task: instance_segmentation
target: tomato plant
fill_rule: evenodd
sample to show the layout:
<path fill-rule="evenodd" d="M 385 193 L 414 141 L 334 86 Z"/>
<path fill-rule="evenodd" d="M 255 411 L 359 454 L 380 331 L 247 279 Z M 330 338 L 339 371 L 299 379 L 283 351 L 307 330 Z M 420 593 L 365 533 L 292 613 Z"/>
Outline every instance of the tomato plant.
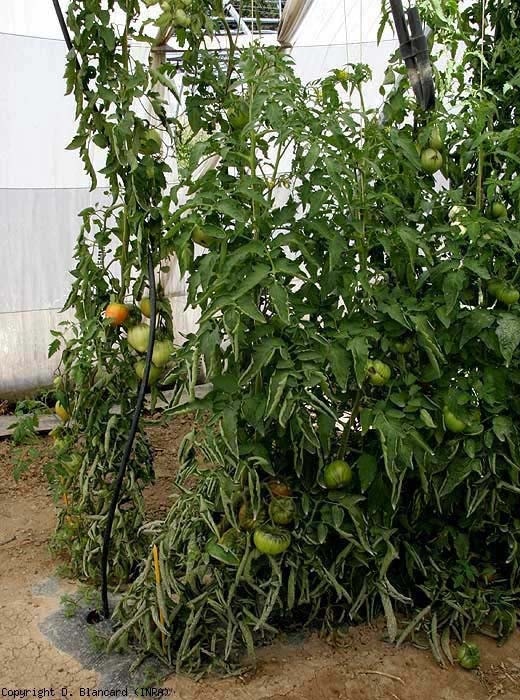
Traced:
<path fill-rule="evenodd" d="M 364 88 L 371 75 L 366 65 L 349 65 L 308 86 L 301 83 L 287 58 L 274 47 L 232 47 L 224 58 L 203 46 L 221 6 L 205 0 L 164 3 L 156 23 L 186 48 L 182 58 L 185 115 L 170 117 L 156 84 L 172 92 L 173 63 L 151 69 L 128 56 L 131 41 L 152 42 L 138 19 L 139 1 L 125 3 L 128 22 L 120 32 L 99 2 L 72 1 L 68 17 L 80 61 L 69 60 L 66 79 L 78 106 L 78 133 L 73 142 L 94 178 L 89 149 L 91 141 L 103 149 L 112 204 L 83 211 L 75 280 L 68 305 L 76 310 L 77 322 L 64 334 L 63 381 L 55 395 L 72 409 L 62 437 L 86 445 L 82 465 L 58 484 L 71 498 L 65 512 L 81 510 L 77 534 L 68 540 L 63 517 L 59 537 L 81 575 L 95 578 L 104 514 L 135 399 L 135 354 L 146 351 L 149 326 L 133 321 L 127 333 L 99 320 L 109 301 L 135 304 L 149 288 L 144 259 L 151 251 L 156 268 L 174 255 L 187 284 L 188 304 L 199 316 L 198 328 L 172 354 L 164 379 L 191 400 L 171 403 L 165 414 L 193 413 L 194 421 L 180 448 L 179 494 L 165 520 L 143 529 L 142 487 L 152 479 L 151 453 L 141 427 L 135 449 L 116 528 L 111 571 L 114 584 L 135 579 L 124 592 L 115 615 L 114 645 L 126 635 L 135 646 L 181 668 L 237 668 L 244 650 L 272 638 L 278 629 L 307 620 L 327 628 L 383 612 L 391 639 L 397 639 L 397 613 L 412 620 L 405 630 L 425 629 L 437 659 L 442 662 L 441 634 L 463 634 L 492 623 L 500 636 L 509 633 L 518 603 L 520 522 L 517 515 L 519 450 L 520 318 L 513 292 L 520 260 L 517 115 L 518 95 L 500 57 L 517 55 L 506 8 L 478 3 L 420 3 L 446 68 L 435 72 L 439 99 L 436 114 L 423 114 L 414 104 L 402 66 L 394 66 L 396 82 L 384 85 L 385 103 L 380 113 L 365 107 Z M 162 153 L 185 132 L 187 121 L 195 139 L 172 187 Z M 288 498 L 298 507 L 290 529 L 265 525 L 269 504 Z M 165 298 L 159 299 L 158 343 L 174 336 Z M 195 382 L 201 357 L 213 389 L 203 398 L 196 398 Z M 159 585 L 151 575 L 153 538 L 164 574 Z M 104 248 L 116 250 L 119 274 L 97 254 Z M 508 217 L 489 217 L 489 201 L 505 203 Z M 137 115 L 134 106 L 144 95 L 151 106 L 147 117 Z M 86 89 L 83 81 L 87 59 L 98 71 Z M 441 169 L 447 183 L 417 174 Z M 496 578 L 483 586 L 479 571 L 496 570 Z M 147 146 L 155 129 L 167 147 Z M 345 90 L 359 100 L 359 109 L 343 99 Z M 215 166 L 200 174 L 199 165 L 211 158 Z M 494 70 L 482 71 L 481 56 Z"/>

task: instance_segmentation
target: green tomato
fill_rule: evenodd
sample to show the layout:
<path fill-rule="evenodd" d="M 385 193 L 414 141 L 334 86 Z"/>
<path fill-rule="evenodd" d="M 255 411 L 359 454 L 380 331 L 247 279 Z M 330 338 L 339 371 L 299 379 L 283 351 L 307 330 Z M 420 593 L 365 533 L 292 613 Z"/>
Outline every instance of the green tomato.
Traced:
<path fill-rule="evenodd" d="M 414 345 L 414 341 L 412 337 L 408 337 L 400 341 L 395 341 L 395 347 L 397 351 L 402 354 L 406 354 L 410 352 Z"/>
<path fill-rule="evenodd" d="M 326 488 L 330 490 L 339 489 L 348 485 L 352 480 L 353 475 L 350 467 L 344 460 L 335 460 L 326 466 L 324 470 L 323 478 Z"/>
<path fill-rule="evenodd" d="M 506 218 L 507 214 L 507 209 L 503 202 L 498 201 L 492 203 L 491 210 L 491 214 L 494 219 Z"/>
<path fill-rule="evenodd" d="M 162 370 L 158 367 L 152 363 L 150 366 L 149 378 L 148 381 L 150 385 L 156 384 L 160 378 L 162 374 Z M 145 360 L 143 359 L 137 362 L 134 367 L 136 374 L 141 381 L 144 375 L 145 367 Z"/>
<path fill-rule="evenodd" d="M 151 312 L 151 303 L 149 298 L 147 297 L 143 297 L 139 303 L 139 307 L 142 313 L 145 317 L 150 318 Z"/>
<path fill-rule="evenodd" d="M 516 303 L 520 297 L 519 291 L 511 285 L 501 280 L 496 279 L 490 281 L 488 284 L 488 292 L 499 301 L 508 305 Z"/>
<path fill-rule="evenodd" d="M 63 379 L 61 375 L 56 375 L 53 380 L 53 384 L 56 390 L 60 390 L 63 389 Z"/>
<path fill-rule="evenodd" d="M 280 554 L 287 550 L 291 543 L 291 534 L 285 530 L 264 525 L 256 529 L 253 536 L 254 543 L 257 550 L 264 554 L 275 556 Z"/>
<path fill-rule="evenodd" d="M 387 384 L 391 376 L 391 368 L 386 364 L 378 360 L 371 360 L 367 363 L 366 370 L 368 380 L 372 385 L 381 386 Z"/>
<path fill-rule="evenodd" d="M 269 505 L 269 515 L 272 521 L 277 525 L 287 525 L 294 521 L 296 513 L 295 505 L 293 499 L 289 497 L 283 497 L 281 498 L 276 498 L 272 499 Z"/>
<path fill-rule="evenodd" d="M 210 235 L 206 234 L 200 226 L 196 225 L 193 230 L 191 237 L 193 242 L 205 248 L 209 248 L 215 243 L 216 239 Z"/>
<path fill-rule="evenodd" d="M 168 362 L 174 350 L 173 342 L 169 339 L 162 340 L 155 341 L 152 357 L 152 361 L 154 365 L 161 368 L 165 366 Z"/>
<path fill-rule="evenodd" d="M 441 150 L 443 146 L 443 140 L 442 140 L 438 126 L 433 126 L 430 133 L 428 144 L 430 149 L 437 151 Z"/>
<path fill-rule="evenodd" d="M 179 8 L 175 11 L 174 18 L 174 22 L 176 26 L 184 27 L 185 28 L 191 26 L 191 20 L 184 10 Z"/>
<path fill-rule="evenodd" d="M 445 425 L 448 430 L 455 433 L 460 433 L 464 431 L 467 426 L 466 422 L 457 417 L 454 413 L 453 414 L 446 405 L 443 410 L 443 414 L 444 420 Z"/>
<path fill-rule="evenodd" d="M 442 155 L 438 150 L 431 148 L 427 148 L 422 151 L 420 158 L 422 169 L 429 174 L 433 174 L 438 171 L 442 167 L 443 161 Z"/>
<path fill-rule="evenodd" d="M 459 648 L 457 658 L 460 665 L 465 669 L 471 670 L 477 668 L 480 663 L 480 652 L 479 648 L 476 644 L 464 642 Z"/>
<path fill-rule="evenodd" d="M 516 289 L 512 287 L 508 286 L 503 289 L 498 297 L 500 301 L 508 305 L 514 304 L 518 301 L 520 296 L 520 292 Z"/>
<path fill-rule="evenodd" d="M 497 290 L 496 298 L 503 303 L 507 305 L 511 305 L 516 303 L 519 299 L 520 295 L 519 291 L 513 287 L 509 285 L 505 285 Z"/>
<path fill-rule="evenodd" d="M 150 328 L 147 324 L 141 323 L 129 328 L 127 336 L 127 340 L 129 345 L 140 353 L 144 353 L 147 351 L 150 332 Z"/>

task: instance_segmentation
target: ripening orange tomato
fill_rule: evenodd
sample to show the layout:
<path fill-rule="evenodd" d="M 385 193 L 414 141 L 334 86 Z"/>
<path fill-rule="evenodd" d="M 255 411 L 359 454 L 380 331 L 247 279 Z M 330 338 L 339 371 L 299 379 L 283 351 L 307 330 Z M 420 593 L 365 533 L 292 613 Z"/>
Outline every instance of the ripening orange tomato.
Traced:
<path fill-rule="evenodd" d="M 107 319 L 110 319 L 111 325 L 116 326 L 122 325 L 129 317 L 129 310 L 127 306 L 123 304 L 119 303 L 110 303 L 105 310 L 104 314 Z"/>

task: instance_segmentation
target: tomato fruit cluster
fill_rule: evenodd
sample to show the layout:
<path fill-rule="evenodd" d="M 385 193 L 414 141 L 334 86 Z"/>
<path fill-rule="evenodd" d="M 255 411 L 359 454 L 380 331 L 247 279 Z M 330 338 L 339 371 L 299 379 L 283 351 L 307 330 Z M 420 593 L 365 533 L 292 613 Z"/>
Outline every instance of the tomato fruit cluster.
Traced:
<path fill-rule="evenodd" d="M 191 6 L 193 0 L 161 0 L 160 5 L 161 9 L 166 17 L 169 19 L 169 23 L 176 27 L 187 28 L 191 26 L 192 21 L 187 12 Z"/>

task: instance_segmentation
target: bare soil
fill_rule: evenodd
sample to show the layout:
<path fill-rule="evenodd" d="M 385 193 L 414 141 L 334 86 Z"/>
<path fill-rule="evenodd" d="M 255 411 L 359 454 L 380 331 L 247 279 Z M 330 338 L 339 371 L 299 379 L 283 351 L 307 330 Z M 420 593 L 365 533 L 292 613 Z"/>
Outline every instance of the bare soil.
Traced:
<path fill-rule="evenodd" d="M 260 650 L 256 672 L 237 678 L 212 678 L 197 682 L 184 677 L 171 676 L 162 686 L 172 693 L 170 697 L 188 700 L 424 700 L 520 700 L 520 633 L 516 633 L 502 648 L 487 638 L 478 638 L 483 663 L 478 671 L 468 672 L 457 667 L 441 669 L 429 653 L 408 645 L 399 650 L 383 642 L 383 624 L 352 628 L 340 648 L 314 636 L 300 642 L 284 640 Z M 64 687 L 77 698 L 80 688 L 97 688 L 97 674 L 83 668 L 76 659 L 58 650 L 43 635 L 38 626 L 59 604 L 59 596 L 37 595 L 33 589 L 54 574 L 58 562 L 49 554 L 48 543 L 54 527 L 55 511 L 42 469 L 51 452 L 51 439 L 40 438 L 34 447 L 15 448 L 8 440 L 0 441 L 0 688 L 55 688 L 58 695 Z M 182 436 L 190 429 L 189 419 L 183 418 L 164 425 L 154 425 L 148 429 L 156 455 L 157 482 L 145 493 L 150 516 L 155 518 L 166 514 L 171 498 L 171 482 L 177 468 L 176 454 Z M 12 476 L 13 466 L 21 454 L 30 459 L 31 467 L 16 484 Z M 60 594 L 74 591 L 74 583 L 61 579 Z"/>

